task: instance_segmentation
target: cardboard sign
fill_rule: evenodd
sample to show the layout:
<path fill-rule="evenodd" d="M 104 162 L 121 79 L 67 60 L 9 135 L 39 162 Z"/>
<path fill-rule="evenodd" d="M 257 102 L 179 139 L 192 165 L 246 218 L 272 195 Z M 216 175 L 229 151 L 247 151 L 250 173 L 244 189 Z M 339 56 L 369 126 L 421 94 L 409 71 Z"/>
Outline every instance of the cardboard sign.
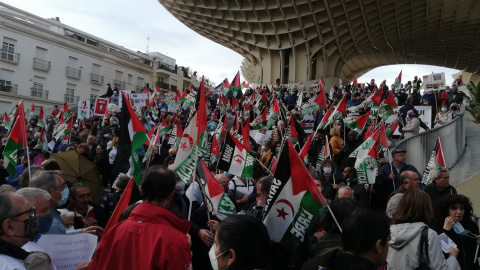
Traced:
<path fill-rule="evenodd" d="M 109 99 L 105 98 L 98 98 L 95 100 L 95 104 L 93 114 L 96 116 L 102 116 L 104 115 L 106 110 L 107 110 Z"/>
<path fill-rule="evenodd" d="M 140 107 L 147 106 L 148 102 L 148 94 L 144 93 L 139 94 L 135 93 L 130 94 L 130 96 L 131 101 L 133 101 L 133 106 L 138 107 Z"/>
<path fill-rule="evenodd" d="M 97 236 L 87 233 L 79 233 L 81 234 L 61 235 L 42 235 L 38 242 L 38 243 L 46 252 L 52 260 L 52 262 L 58 270 L 75 270 L 78 265 L 91 259 L 97 245 Z"/>

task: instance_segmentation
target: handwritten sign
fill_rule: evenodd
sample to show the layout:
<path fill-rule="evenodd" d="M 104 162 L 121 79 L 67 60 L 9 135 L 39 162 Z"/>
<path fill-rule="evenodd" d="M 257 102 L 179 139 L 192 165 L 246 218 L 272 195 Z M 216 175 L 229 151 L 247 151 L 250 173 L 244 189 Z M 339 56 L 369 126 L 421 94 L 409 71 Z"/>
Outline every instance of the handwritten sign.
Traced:
<path fill-rule="evenodd" d="M 75 270 L 78 265 L 91 259 L 97 245 L 97 236 L 86 233 L 79 233 L 81 234 L 63 235 L 42 235 L 38 242 L 38 243 L 47 253 L 58 270 Z"/>

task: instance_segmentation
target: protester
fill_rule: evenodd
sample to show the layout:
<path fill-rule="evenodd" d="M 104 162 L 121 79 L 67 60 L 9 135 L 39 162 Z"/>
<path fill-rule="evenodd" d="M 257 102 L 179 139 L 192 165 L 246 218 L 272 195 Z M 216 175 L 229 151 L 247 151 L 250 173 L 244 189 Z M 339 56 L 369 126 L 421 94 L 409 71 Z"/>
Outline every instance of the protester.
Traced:
<path fill-rule="evenodd" d="M 74 222 L 74 229 L 81 229 L 86 228 L 92 226 L 98 226 L 102 228 L 106 226 L 108 219 L 104 209 L 99 205 L 91 201 L 90 194 L 90 188 L 86 184 L 80 183 L 76 183 L 70 188 L 69 195 L 69 203 L 67 209 L 75 213 Z"/>
<path fill-rule="evenodd" d="M 152 166 L 143 174 L 141 185 L 141 191 L 146 201 L 137 206 L 131 213 L 129 218 L 109 230 L 103 236 L 97 248 L 89 268 L 93 270 L 98 269 L 163 269 L 182 270 L 191 268 L 190 238 L 187 234 L 190 227 L 189 222 L 179 218 L 165 209 L 172 199 L 175 188 L 175 175 L 170 171 L 159 166 Z"/>
<path fill-rule="evenodd" d="M 316 270 L 323 269 L 327 270 L 342 269 L 355 270 L 353 269 L 372 270 L 376 269 L 384 264 L 389 250 L 390 231 L 388 218 L 384 215 L 376 212 L 372 210 L 360 208 L 353 211 L 346 217 L 341 225 L 342 229 L 341 242 L 343 246 L 343 250 L 335 249 L 322 256 L 316 257 L 307 262 L 303 265 L 302 270 Z"/>
<path fill-rule="evenodd" d="M 457 259 L 462 270 L 471 269 L 479 269 L 479 265 L 476 256 L 477 247 L 480 243 L 479 227 L 472 219 L 473 211 L 472 204 L 467 196 L 461 195 L 448 195 L 441 199 L 438 206 L 438 215 L 440 218 L 439 222 L 433 225 L 434 228 L 439 235 L 445 233 L 457 246 L 461 252 L 458 255 Z M 461 234 L 461 227 L 471 233 L 465 235 Z"/>
<path fill-rule="evenodd" d="M 130 177 L 124 174 L 120 174 L 114 182 L 113 185 L 115 192 L 111 193 L 105 193 L 102 197 L 99 202 L 99 205 L 103 208 L 109 219 L 112 214 L 125 189 L 127 186 L 130 179 Z"/>
<path fill-rule="evenodd" d="M 450 248 L 450 256 L 446 260 L 443 254 L 439 238 L 435 231 L 429 228 L 427 224 L 430 224 L 433 218 L 433 210 L 431 202 L 427 194 L 418 189 L 412 189 L 404 193 L 398 205 L 397 211 L 394 220 L 394 225 L 391 225 L 391 232 L 390 249 L 387 257 L 388 269 L 415 269 L 421 265 L 420 258 L 420 244 L 422 232 L 426 231 L 426 240 L 428 244 L 428 252 L 423 252 L 424 256 L 428 256 L 428 266 L 431 269 L 461 269 L 456 258 L 459 253 L 459 249 L 452 246 Z"/>
<path fill-rule="evenodd" d="M 395 190 L 389 195 L 387 206 L 386 213 L 389 218 L 393 218 L 395 215 L 397 210 L 398 204 L 404 193 L 409 190 L 419 188 L 420 180 L 421 180 L 415 172 L 411 171 L 405 171 L 400 174 L 400 181 L 402 184 Z"/>
<path fill-rule="evenodd" d="M 216 232 L 214 244 L 210 250 L 209 255 L 213 269 L 230 269 L 234 270 L 239 269 L 251 270 L 256 269 L 276 269 L 274 270 L 288 269 L 288 257 L 285 250 L 278 244 L 271 241 L 267 230 L 264 224 L 259 220 L 251 216 L 241 215 L 233 215 L 221 222 Z"/>

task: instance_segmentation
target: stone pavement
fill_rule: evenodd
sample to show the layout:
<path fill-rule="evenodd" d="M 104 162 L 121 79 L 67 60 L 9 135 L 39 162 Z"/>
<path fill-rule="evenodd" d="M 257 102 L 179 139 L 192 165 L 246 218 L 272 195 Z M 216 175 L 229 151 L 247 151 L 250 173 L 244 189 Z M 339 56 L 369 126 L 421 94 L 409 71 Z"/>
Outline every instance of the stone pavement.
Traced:
<path fill-rule="evenodd" d="M 450 174 L 450 184 L 454 186 L 459 184 L 476 174 L 480 171 L 480 124 L 474 123 L 471 119 L 467 113 L 467 118 L 465 122 L 466 143 L 465 150 L 463 155 L 457 163 L 449 170 Z M 446 155 L 449 153 L 443 153 Z"/>

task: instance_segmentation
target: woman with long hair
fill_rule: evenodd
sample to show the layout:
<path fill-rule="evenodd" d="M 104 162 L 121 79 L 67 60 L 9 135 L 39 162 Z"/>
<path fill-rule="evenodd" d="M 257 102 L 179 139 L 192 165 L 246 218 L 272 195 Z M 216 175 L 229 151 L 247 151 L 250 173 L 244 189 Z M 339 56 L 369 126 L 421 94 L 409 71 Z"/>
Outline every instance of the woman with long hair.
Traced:
<path fill-rule="evenodd" d="M 456 258 L 459 252 L 458 248 L 450 247 L 449 259 L 445 259 L 437 233 L 428 227 L 433 218 L 433 210 L 430 198 L 426 193 L 418 189 L 411 189 L 404 193 L 399 202 L 396 213 L 394 217 L 394 225 L 390 226 L 391 233 L 390 248 L 387 257 L 388 269 L 415 269 L 420 266 L 420 243 L 422 231 L 426 228 L 428 237 L 428 253 L 423 252 L 423 261 L 427 255 L 430 269 L 461 269 Z"/>

